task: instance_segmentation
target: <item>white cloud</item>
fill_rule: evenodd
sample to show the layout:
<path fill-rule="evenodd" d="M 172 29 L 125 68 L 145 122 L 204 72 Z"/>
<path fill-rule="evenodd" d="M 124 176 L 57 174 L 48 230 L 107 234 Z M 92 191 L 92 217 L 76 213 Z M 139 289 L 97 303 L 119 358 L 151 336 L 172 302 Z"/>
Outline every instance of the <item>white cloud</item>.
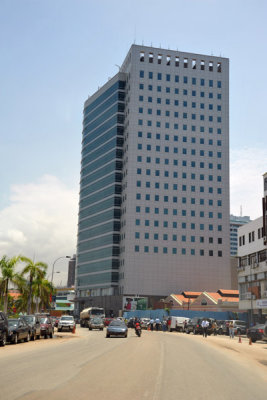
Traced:
<path fill-rule="evenodd" d="M 258 148 L 241 148 L 237 150 L 232 150 L 230 153 L 230 186 L 231 190 L 230 205 L 231 213 L 235 215 L 240 215 L 240 207 L 242 204 L 242 214 L 250 216 L 252 220 L 259 217 L 262 215 L 263 180 L 262 176 L 267 170 L 267 148 Z"/>
<path fill-rule="evenodd" d="M 46 262 L 49 266 L 48 275 L 51 274 L 52 265 L 56 258 L 67 255 L 72 256 L 76 251 L 77 225 L 78 203 L 78 190 L 74 190 L 67 188 L 57 177 L 45 175 L 36 182 L 32 183 L 15 185 L 11 186 L 10 205 L 0 211 L 0 255 L 6 254 L 10 257 L 21 254 L 39 261 Z M 61 283 L 66 285 L 68 261 L 63 259 L 57 262 L 55 266 L 55 271 L 63 271 L 59 274 L 54 276 L 54 283 Z"/>

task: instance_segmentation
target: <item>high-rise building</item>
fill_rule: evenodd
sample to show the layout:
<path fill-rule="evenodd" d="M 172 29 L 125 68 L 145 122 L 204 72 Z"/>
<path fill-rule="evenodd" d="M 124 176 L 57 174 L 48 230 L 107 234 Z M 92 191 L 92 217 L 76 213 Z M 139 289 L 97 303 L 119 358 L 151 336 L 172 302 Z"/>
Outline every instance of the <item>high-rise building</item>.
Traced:
<path fill-rule="evenodd" d="M 224 58 L 132 45 L 118 73 L 86 101 L 84 108 L 77 263 L 76 278 L 77 300 L 85 305 L 96 296 L 121 295 L 164 296 L 184 290 L 211 291 L 220 288 L 230 288 L 229 191 L 229 60 Z"/>
<path fill-rule="evenodd" d="M 231 214 L 230 217 L 230 255 L 234 257 L 235 256 L 237 256 L 238 250 L 238 228 L 243 225 L 251 221 L 249 216 L 235 216 Z"/>
<path fill-rule="evenodd" d="M 75 274 L 76 258 L 76 254 L 74 254 L 72 258 L 69 260 L 68 267 L 68 272 L 67 287 L 71 287 L 75 285 Z"/>

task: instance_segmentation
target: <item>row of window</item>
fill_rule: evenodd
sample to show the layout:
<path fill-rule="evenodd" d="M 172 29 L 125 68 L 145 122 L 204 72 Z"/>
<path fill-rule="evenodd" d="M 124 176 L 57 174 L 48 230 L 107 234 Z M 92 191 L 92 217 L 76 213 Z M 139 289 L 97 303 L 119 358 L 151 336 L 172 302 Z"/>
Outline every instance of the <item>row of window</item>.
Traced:
<path fill-rule="evenodd" d="M 196 236 L 190 236 L 190 241 L 188 237 L 188 240 L 192 243 L 196 243 Z M 213 237 L 209 237 L 208 239 L 208 243 L 211 244 L 215 243 L 215 241 Z M 159 234 L 157 233 L 155 233 L 152 235 L 154 240 L 159 240 Z M 186 235 L 182 235 L 181 237 L 181 241 L 185 242 L 187 241 L 187 237 Z M 205 242 L 205 238 L 203 236 L 199 237 L 199 243 L 203 243 Z M 143 237 L 145 238 L 143 239 L 149 239 L 150 237 L 150 233 L 146 232 Z M 135 232 L 135 239 L 140 239 L 140 232 Z M 168 240 L 168 234 L 163 234 L 162 237 L 163 240 Z M 173 242 L 174 241 L 177 241 L 177 235 L 173 234 L 172 237 Z M 222 243 L 222 238 L 217 238 L 217 243 L 221 245 Z M 170 236 L 171 238 L 171 235 L 169 235 Z"/>
<path fill-rule="evenodd" d="M 206 165 L 209 169 L 213 169 L 214 166 L 213 163 L 207 163 Z M 166 177 L 168 177 L 170 176 L 169 171 L 164 171 L 164 175 L 162 170 L 162 175 Z M 159 176 L 161 175 L 160 170 L 155 170 L 154 176 Z M 205 162 L 200 162 L 199 164 L 199 168 L 205 168 Z M 191 161 L 191 167 L 193 168 L 197 167 L 195 161 Z M 178 178 L 178 172 L 176 171 L 173 172 L 173 177 L 176 178 Z M 217 164 L 217 170 L 221 170 L 222 169 L 222 165 L 221 164 Z M 173 160 L 173 165 L 178 166 L 178 160 L 174 159 L 176 160 Z M 187 166 L 186 160 L 182 160 L 182 164 L 183 166 Z M 156 151 L 160 152 L 160 147 L 161 146 L 156 146 Z M 151 172 L 146 172 L 146 175 L 151 175 Z M 183 151 L 183 155 L 185 155 L 188 153 Z M 166 165 L 169 164 L 168 161 L 164 164 Z M 182 149 L 185 150 L 187 149 Z"/>
<path fill-rule="evenodd" d="M 163 140 L 169 141 L 171 137 L 172 139 L 173 137 L 173 141 L 178 142 L 179 140 L 179 136 L 177 135 L 170 136 L 169 134 L 163 134 L 157 133 L 155 134 L 147 131 L 146 136 L 147 139 L 151 139 L 155 138 L 157 140 Z M 215 141 L 212 139 L 206 139 L 206 144 L 210 145 L 214 145 Z M 185 143 L 189 142 L 188 137 L 186 136 L 181 137 L 183 143 Z M 190 140 L 192 144 L 197 143 L 197 141 L 196 137 L 191 137 Z M 199 143 L 203 145 L 205 144 L 205 138 L 199 138 Z M 137 137 L 141 138 L 144 136 L 142 131 L 138 131 Z M 222 141 L 221 140 L 217 140 L 217 146 L 221 146 L 222 145 Z"/>
<path fill-rule="evenodd" d="M 148 194 L 145 194 L 144 196 L 145 200 L 149 201 L 152 200 L 152 195 Z M 213 206 L 215 202 L 213 199 L 208 199 L 207 202 L 209 206 Z M 205 199 L 200 198 L 199 201 L 199 205 L 205 205 Z M 187 199 L 186 197 L 182 197 L 181 200 L 182 204 L 186 204 L 187 203 Z M 142 195 L 139 193 L 137 193 L 136 196 L 136 200 L 140 200 L 142 199 Z M 197 204 L 195 198 L 191 198 L 190 202 L 193 205 Z M 217 206 L 220 207 L 222 206 L 222 200 L 217 200 Z M 173 210 L 173 215 L 178 215 L 176 209 Z M 158 199 L 158 197 L 154 197 L 157 199 Z"/>
<path fill-rule="evenodd" d="M 204 181 L 205 179 L 205 174 L 200 174 L 198 177 L 195 173 L 191 173 L 190 176 L 187 172 L 183 172 L 179 174 L 182 179 L 186 179 L 190 178 L 192 180 L 200 179 L 198 180 Z M 172 187 L 167 183 L 164 183 L 161 188 L 165 188 L 163 189 L 168 190 Z M 207 175 L 205 180 L 211 181 L 215 180 L 213 176 L 214 175 Z M 154 188 L 156 189 L 160 189 L 160 185 L 159 181 L 154 183 Z M 222 178 L 219 174 L 216 178 L 217 182 L 222 182 Z M 174 183 L 172 189 L 174 190 L 178 190 L 178 185 Z M 178 172 L 173 172 L 173 177 L 179 178 L 178 177 Z M 169 165 L 169 161 L 167 158 L 165 161 L 165 165 Z M 146 182 L 146 187 L 150 188 L 150 182 Z M 149 164 L 150 160 L 150 157 L 146 157 L 146 160 Z M 156 159 L 156 160 L 157 165 L 161 163 L 157 161 L 161 159 Z M 147 174 L 150 175 L 150 174 L 151 173 Z"/>
<path fill-rule="evenodd" d="M 171 251 L 172 254 L 178 254 L 178 249 L 176 248 L 169 249 L 168 247 L 162 247 L 164 248 L 160 249 L 162 252 L 162 254 L 167 254 Z M 196 253 L 195 249 L 190 249 L 190 252 L 188 249 L 184 248 L 182 248 L 180 253 L 182 255 L 190 254 L 191 255 L 196 255 Z M 151 252 L 155 253 L 159 253 L 159 248 L 158 246 L 154 246 L 153 249 L 151 249 Z M 144 246 L 144 253 L 149 253 L 150 251 L 150 250 L 149 246 Z M 205 254 L 204 248 L 199 250 L 199 255 L 202 256 L 206 255 Z M 140 247 L 139 245 L 135 245 L 134 249 L 136 253 L 137 252 L 140 252 Z M 209 250 L 208 253 L 209 256 L 215 256 L 216 253 L 212 250 Z M 218 257 L 222 257 L 222 252 L 220 249 L 217 253 L 217 255 Z"/>
<path fill-rule="evenodd" d="M 166 83 L 167 82 L 171 82 L 172 77 L 175 83 L 179 83 L 180 81 L 180 77 L 179 75 L 175 75 L 173 76 L 170 74 L 155 73 L 151 71 L 148 71 L 147 75 L 148 79 L 156 79 L 159 81 L 163 80 L 165 78 Z M 215 81 L 213 80 L 205 80 L 204 78 L 200 78 L 199 81 L 199 85 L 204 87 L 207 83 L 207 86 L 211 88 L 215 86 L 219 89 L 223 88 L 222 87 L 222 81 L 220 80 Z M 190 79 L 189 80 L 188 76 L 183 76 L 181 81 L 185 84 L 188 84 Z M 145 71 L 140 69 L 139 73 L 139 77 L 141 78 L 145 78 Z M 192 76 L 191 80 L 191 84 L 193 85 L 197 85 L 197 78 Z"/>
<path fill-rule="evenodd" d="M 248 242 L 250 243 L 255 241 L 255 231 L 253 231 L 248 233 Z M 243 235 L 239 237 L 239 246 L 245 245 L 246 241 L 245 239 L 245 235 Z M 258 228 L 258 239 L 261 239 L 263 236 L 263 228 Z"/>
<path fill-rule="evenodd" d="M 223 152 L 219 151 L 217 153 L 212 150 L 208 150 L 206 151 L 202 149 L 198 150 L 199 149 L 192 149 L 192 147 L 189 153 L 189 149 L 185 148 L 180 148 L 180 152 L 184 155 L 191 154 L 192 156 L 196 156 L 198 151 L 200 157 L 213 157 L 222 158 L 222 153 Z M 170 153 L 170 151 L 171 149 L 174 155 L 179 153 L 179 148 L 177 147 L 172 147 L 170 150 L 170 146 L 164 146 L 156 145 L 155 148 L 156 152 L 161 152 Z M 153 147 L 149 144 L 146 145 L 146 150 L 151 152 L 152 148 Z M 144 146 L 140 146 L 138 143 L 137 148 L 138 150 L 142 150 Z M 160 158 L 156 158 L 155 160 L 157 164 L 160 164 L 160 161 L 156 161 L 156 160 L 160 160 Z M 140 173 L 141 175 L 141 172 L 137 172 Z"/>
<path fill-rule="evenodd" d="M 187 124 L 183 124 L 182 126 L 182 130 L 184 131 L 188 131 L 195 132 L 197 131 L 196 126 L 197 125 L 191 125 L 191 127 L 190 128 Z M 169 122 L 165 122 L 164 128 L 167 129 L 172 129 L 177 130 L 180 128 L 179 127 L 178 123 L 174 123 L 173 126 L 173 128 L 170 127 L 170 123 Z M 205 127 L 203 126 L 201 126 L 197 128 L 199 128 L 199 132 L 201 133 L 205 133 Z M 144 123 L 143 119 L 138 119 L 138 125 L 143 127 Z M 147 120 L 147 125 L 148 127 L 152 127 L 152 122 L 151 120 Z M 161 123 L 160 121 L 156 121 L 156 126 L 157 128 L 161 128 Z M 213 127 L 209 127 L 208 130 L 208 131 L 211 135 L 213 132 Z M 221 134 L 222 133 L 221 128 L 217 128 L 217 134 Z M 220 121 L 221 123 L 221 118 Z"/>
<path fill-rule="evenodd" d="M 215 117 L 212 115 L 206 116 L 206 118 L 204 114 L 197 115 L 194 113 L 191 114 L 191 116 L 186 112 L 184 112 L 180 114 L 180 118 L 187 119 L 191 117 L 192 120 L 197 120 L 197 117 L 198 117 L 200 121 L 205 121 L 203 120 L 207 119 L 210 122 L 214 122 L 221 123 L 222 121 L 222 117 L 220 116 Z M 169 110 L 165 110 L 164 116 L 160 109 L 156 109 L 156 115 L 159 116 L 171 117 L 171 114 Z M 152 108 L 148 108 L 145 110 L 147 114 L 151 115 L 153 114 L 153 110 Z M 139 106 L 138 111 L 139 115 L 144 113 L 144 108 Z M 173 116 L 175 118 L 179 118 L 179 113 L 174 111 Z M 178 123 L 177 127 L 173 129 L 178 129 Z"/>
<path fill-rule="evenodd" d="M 213 92 L 209 92 L 209 93 L 202 91 L 200 93 L 200 97 L 204 98 L 206 93 L 207 95 L 208 93 L 208 98 L 211 99 L 215 98 L 214 97 Z M 156 87 L 156 91 L 159 93 L 161 93 L 163 92 L 163 88 L 161 85 L 157 85 Z M 149 84 L 147 87 L 148 91 L 153 91 L 153 85 Z M 222 95 L 221 93 L 217 93 L 217 100 L 221 100 L 222 99 Z M 139 83 L 139 88 L 140 90 L 144 90 L 144 85 L 143 83 Z M 179 88 L 174 88 L 174 94 L 179 94 Z M 165 89 L 166 93 L 171 93 L 171 91 L 169 87 L 166 87 Z M 189 94 L 187 90 L 188 89 L 183 89 L 183 93 L 184 95 L 188 95 Z M 193 90 L 192 93 L 194 93 L 194 96 L 196 96 L 196 91 Z M 140 96 L 141 94 L 143 92 L 140 92 Z M 126 103 L 127 105 L 127 100 Z"/>
<path fill-rule="evenodd" d="M 215 213 L 211 212 L 208 212 L 206 216 L 208 216 L 209 219 L 213 219 Z M 152 212 L 150 207 L 144 207 L 144 210 L 146 214 Z M 163 208 L 163 210 L 162 210 L 164 215 L 168 215 L 170 213 L 169 212 L 168 208 Z M 136 206 L 136 213 L 141 213 L 142 209 L 142 207 L 138 206 Z M 203 218 L 205 217 L 205 213 L 204 211 L 200 211 L 199 213 L 199 217 Z M 154 207 L 154 214 L 160 214 L 160 209 L 156 207 L 155 209 Z M 186 216 L 187 214 L 187 210 L 182 210 L 181 212 L 181 216 Z M 195 217 L 196 215 L 195 210 L 191 210 L 191 217 Z M 217 217 L 218 219 L 222 219 L 222 213 L 218 212 L 220 213 L 217 213 Z M 167 199 L 168 197 L 169 196 L 164 196 L 164 202 L 166 197 Z M 194 226 L 195 227 L 190 227 L 193 229 L 196 227 Z M 190 225 L 194 225 L 196 224 L 192 224 Z M 179 213 L 175 214 L 178 215 L 178 214 Z"/>
<path fill-rule="evenodd" d="M 196 192 L 196 191 L 200 193 L 208 192 L 208 193 L 212 194 L 215 192 L 215 188 L 211 187 L 206 188 L 203 186 L 197 187 L 197 189 L 195 185 L 191 185 L 189 188 L 189 185 L 181 185 L 180 191 L 185 192 L 190 190 L 192 192 Z M 154 199 L 156 201 L 161 201 L 168 202 L 169 200 L 169 196 L 165 196 L 161 197 L 159 195 L 155 194 Z M 172 199 L 173 204 L 178 202 L 178 198 L 179 197 L 175 196 Z M 217 194 L 222 194 L 222 190 L 221 188 L 217 188 Z M 141 187 L 142 186 L 141 181 L 137 181 L 137 187 Z M 173 190 L 178 190 L 178 185 L 176 189 L 176 186 Z M 147 188 L 151 187 L 149 186 L 151 185 L 146 185 Z"/>
<path fill-rule="evenodd" d="M 163 104 L 162 98 L 161 97 L 157 97 L 154 101 L 158 104 Z M 147 104 L 148 103 L 153 103 L 153 98 L 150 96 L 147 97 Z M 143 95 L 139 95 L 139 101 L 141 102 L 146 101 L 145 99 L 144 101 L 144 97 Z M 199 106 L 200 109 L 205 109 L 205 103 L 200 103 Z M 209 111 L 210 110 L 214 110 L 213 105 L 211 102 L 208 106 Z M 170 104 L 171 100 L 169 98 L 165 98 L 165 104 Z M 217 111 L 221 111 L 222 109 L 221 105 L 217 105 Z M 176 98 L 177 103 L 174 105 L 179 105 L 179 102 Z M 194 95 L 192 91 L 192 96 L 195 96 L 195 93 Z M 175 115 L 176 116 L 177 116 L 176 112 Z"/>
<path fill-rule="evenodd" d="M 191 67 L 193 70 L 199 69 L 203 71 L 207 66 L 207 70 L 211 72 L 216 70 L 218 73 L 222 73 L 222 63 L 217 61 L 217 62 L 201 60 L 200 61 L 194 58 L 189 61 L 189 57 L 181 57 L 177 55 L 173 56 L 168 55 L 164 56 L 162 54 L 158 54 L 154 56 L 154 52 L 149 52 L 147 60 L 150 64 L 156 63 L 159 65 L 164 64 L 167 66 L 171 66 L 172 65 L 176 67 L 182 66 L 186 69 L 189 67 L 191 61 Z M 139 62 L 145 62 L 145 52 L 141 51 L 139 55 Z"/>
<path fill-rule="evenodd" d="M 157 220 L 152 221 L 148 220 L 135 219 L 135 225 L 137 226 L 141 226 L 141 222 L 142 222 L 144 226 L 150 226 L 150 222 L 154 227 L 158 227 L 159 225 L 159 221 Z M 213 224 L 209 224 L 205 226 L 205 224 L 201 223 L 203 224 L 199 224 L 199 230 L 203 231 L 206 229 L 208 229 L 210 231 L 216 230 L 216 228 Z M 186 229 L 189 227 L 189 223 L 185 222 L 183 222 L 180 224 L 180 228 L 182 229 Z M 170 227 L 169 226 L 168 221 L 163 221 L 162 226 L 164 228 Z M 222 231 L 222 225 L 218 225 L 217 227 L 217 231 L 220 232 Z M 192 229 L 196 229 L 196 224 L 191 224 L 190 227 Z M 153 221 L 153 225 L 152 223 Z"/>

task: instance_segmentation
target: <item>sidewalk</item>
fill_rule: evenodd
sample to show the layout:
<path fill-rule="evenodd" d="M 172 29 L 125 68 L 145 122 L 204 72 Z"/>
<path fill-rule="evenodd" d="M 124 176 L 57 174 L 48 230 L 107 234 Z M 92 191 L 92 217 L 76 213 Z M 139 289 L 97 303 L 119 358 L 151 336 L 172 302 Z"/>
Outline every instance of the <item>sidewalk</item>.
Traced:
<path fill-rule="evenodd" d="M 267 380 L 267 342 L 260 341 L 249 345 L 249 340 L 246 336 L 241 336 L 241 343 L 239 343 L 239 337 L 236 335 L 234 339 L 230 339 L 230 336 L 220 335 L 215 336 L 211 335 L 204 339 L 202 335 L 189 335 L 182 333 L 173 333 L 178 336 L 182 335 L 186 337 L 190 340 L 201 340 L 204 344 L 209 345 L 215 347 L 226 355 L 233 357 L 237 359 L 242 363 L 247 363 L 249 362 L 254 363 L 264 371 Z"/>

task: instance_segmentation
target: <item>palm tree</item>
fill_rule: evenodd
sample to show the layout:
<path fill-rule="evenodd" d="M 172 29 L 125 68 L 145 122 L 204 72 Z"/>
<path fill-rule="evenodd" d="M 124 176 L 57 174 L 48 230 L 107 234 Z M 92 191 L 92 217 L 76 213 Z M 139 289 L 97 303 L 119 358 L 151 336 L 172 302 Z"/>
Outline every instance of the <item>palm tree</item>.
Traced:
<path fill-rule="evenodd" d="M 39 310 L 39 304 L 41 304 L 41 308 L 47 308 L 49 305 L 50 301 L 50 297 L 54 291 L 54 288 L 51 282 L 48 281 L 45 277 L 45 271 L 41 271 L 41 273 L 38 273 L 33 283 L 33 292 L 36 299 L 36 312 L 40 311 Z"/>
<path fill-rule="evenodd" d="M 44 263 L 39 261 L 39 262 L 34 263 L 34 261 L 29 258 L 22 256 L 21 259 L 22 262 L 27 263 L 22 272 L 22 275 L 29 274 L 28 285 L 29 283 L 29 292 L 28 296 L 27 313 L 30 314 L 31 312 L 31 308 L 33 293 L 33 283 L 36 278 L 43 272 L 44 274 L 47 269 L 47 264 Z"/>
<path fill-rule="evenodd" d="M 15 283 L 16 284 L 19 275 L 15 272 L 15 268 L 17 264 L 20 260 L 20 256 L 16 256 L 11 258 L 12 259 L 8 259 L 7 256 L 3 256 L 1 260 L 0 261 L 0 268 L 2 276 L 1 282 L 2 292 L 2 297 L 4 297 L 4 310 L 5 314 L 7 312 L 8 302 L 8 288 L 9 282 Z"/>

